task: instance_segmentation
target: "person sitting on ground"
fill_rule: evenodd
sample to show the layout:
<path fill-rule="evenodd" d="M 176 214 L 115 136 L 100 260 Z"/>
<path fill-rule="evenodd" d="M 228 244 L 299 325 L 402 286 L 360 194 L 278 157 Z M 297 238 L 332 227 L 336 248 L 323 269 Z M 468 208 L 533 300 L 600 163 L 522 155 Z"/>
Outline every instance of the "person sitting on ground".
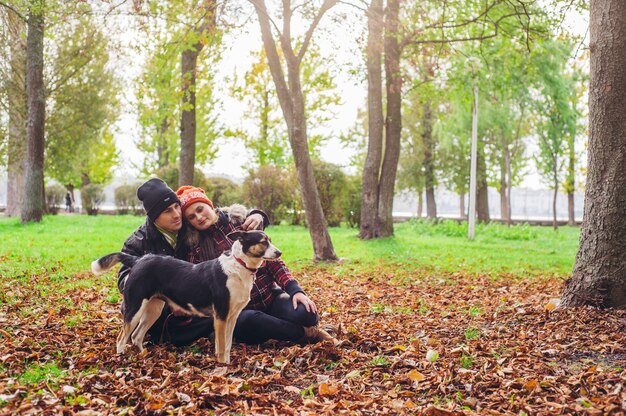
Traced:
<path fill-rule="evenodd" d="M 140 226 L 128 237 L 123 246 L 122 251 L 131 255 L 140 256 L 148 254 L 156 254 L 176 257 L 183 260 L 187 258 L 186 246 L 180 242 L 184 240 L 186 228 L 182 218 L 180 202 L 176 194 L 165 182 L 158 178 L 152 178 L 140 186 L 137 191 L 137 197 L 142 203 L 147 215 L 146 221 Z M 187 345 L 202 337 L 209 337 L 213 332 L 213 323 L 211 318 L 180 316 L 174 316 L 168 306 L 164 304 L 161 316 L 149 330 L 150 341 L 154 343 L 169 342 L 178 346 Z M 236 209 L 241 217 L 236 217 L 241 224 L 241 229 L 256 229 L 270 222 L 262 211 L 256 210 L 246 212 L 244 207 L 238 205 Z M 126 266 L 122 266 L 118 273 L 118 289 L 123 293 L 125 281 L 131 269 Z"/>
<path fill-rule="evenodd" d="M 295 342 L 300 344 L 313 343 L 329 340 L 337 342 L 329 333 L 318 326 L 319 317 L 316 305 L 304 292 L 283 261 L 279 260 L 269 261 L 259 269 L 250 295 L 250 301 L 237 319 L 234 331 L 234 337 L 237 341 L 249 344 L 260 344 L 270 339 Z M 181 202 L 183 217 L 190 225 L 185 241 L 188 246 L 188 261 L 198 263 L 216 258 L 223 252 L 231 249 L 233 242 L 227 238 L 228 234 L 240 228 L 242 224 L 232 215 L 236 206 L 231 207 L 231 214 L 215 207 L 203 189 L 191 186 L 183 186 L 178 189 L 176 194 Z"/>

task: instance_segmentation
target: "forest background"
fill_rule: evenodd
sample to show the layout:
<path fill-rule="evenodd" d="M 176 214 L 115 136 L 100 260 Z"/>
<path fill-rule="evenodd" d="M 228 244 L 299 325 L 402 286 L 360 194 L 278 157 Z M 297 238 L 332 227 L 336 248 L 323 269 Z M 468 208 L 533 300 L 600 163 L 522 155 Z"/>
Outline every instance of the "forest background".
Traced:
<path fill-rule="evenodd" d="M 426 213 L 431 219 L 437 217 L 437 198 L 441 205 L 456 206 L 453 215 L 463 217 L 467 210 L 469 115 L 468 91 L 464 69 L 476 62 L 475 78 L 481 86 L 481 137 L 486 161 L 480 173 L 491 196 L 485 214 L 507 219 L 515 209 L 511 190 L 517 186 L 558 190 L 530 197 L 525 189 L 523 213 L 541 204 L 543 214 L 561 194 L 559 215 L 573 223 L 582 210 L 582 201 L 573 202 L 575 193 L 584 187 L 586 114 L 584 104 L 587 63 L 585 8 L 573 3 L 531 2 L 535 10 L 518 11 L 514 2 L 497 2 L 474 28 L 466 16 L 482 10 L 468 6 L 454 18 L 455 2 L 419 6 L 402 5 L 405 49 L 402 62 L 404 122 L 402 126 L 403 156 L 399 162 L 397 190 L 404 198 L 396 198 L 397 211 Z M 194 39 L 189 32 L 203 12 L 182 2 L 179 7 L 189 10 L 183 15 L 173 4 L 92 2 L 53 18 L 46 40 L 47 61 L 63 60 L 63 65 L 46 71 L 50 92 L 47 99 L 50 108 L 46 168 L 46 177 L 72 190 L 91 184 L 106 186 L 115 175 L 115 186 L 137 182 L 129 179 L 146 177 L 178 162 L 181 102 L 179 52 Z M 252 8 L 234 1 L 216 8 L 216 28 L 200 52 L 197 70 L 198 120 L 195 166 L 209 176 L 224 176 L 241 183 L 245 176 L 258 176 L 258 168 L 268 165 L 285 169 L 294 164 L 276 96 Z M 310 57 L 304 58 L 309 144 L 312 157 L 335 164 L 358 189 L 366 152 L 368 130 L 366 120 L 366 4 L 358 3 L 333 7 L 328 18 L 320 21 L 313 38 Z M 73 108 L 61 109 L 72 80 L 93 65 L 100 66 L 100 81 L 109 86 L 108 102 L 103 101 L 98 127 Z M 79 136 L 95 136 L 79 153 L 107 149 L 108 160 L 101 172 L 87 172 L 89 163 L 70 158 L 59 149 L 71 149 L 63 143 Z M 572 101 L 556 111 L 569 111 L 557 139 L 550 138 L 542 110 L 569 94 Z M 90 61 L 64 60 L 62 55 L 90 49 L 96 32 L 109 35 Z M 457 20 L 454 30 L 438 29 L 444 39 L 437 39 L 436 32 L 422 34 L 423 39 L 411 39 L 410 30 L 433 27 L 442 19 Z M 8 95 L 11 85 L 9 76 L 4 84 L 4 162 L 10 159 Z M 516 109 L 510 99 L 514 83 L 525 83 L 524 101 Z M 436 107 L 429 121 L 419 118 L 426 100 Z M 305 35 L 296 28 L 305 28 L 305 15 L 295 17 L 294 40 Z M 519 61 L 501 61 L 513 44 Z M 12 51 L 6 46 L 4 74 L 9 75 Z M 54 119 L 77 122 L 71 133 Z M 496 80 L 490 67 L 500 65 L 504 76 Z M 104 202 L 110 206 L 115 200 L 110 186 Z M 273 209 L 257 198 L 245 202 Z M 535 52 L 532 65 L 519 58 Z M 556 58 L 554 62 L 540 61 L 547 53 Z M 294 204 L 283 203 L 282 210 L 294 210 Z M 76 42 L 74 46 L 57 47 L 65 42 Z M 288 194 L 298 194 L 295 182 Z M 91 201 L 78 201 L 89 210 Z M 267 104 L 259 103 L 267 93 Z M 239 191 L 230 199 L 241 199 Z M 81 25 L 92 26 L 89 33 Z M 16 215 L 10 205 L 7 213 Z M 560 49 L 556 55 L 548 48 Z M 507 111 L 518 115 L 508 118 Z"/>

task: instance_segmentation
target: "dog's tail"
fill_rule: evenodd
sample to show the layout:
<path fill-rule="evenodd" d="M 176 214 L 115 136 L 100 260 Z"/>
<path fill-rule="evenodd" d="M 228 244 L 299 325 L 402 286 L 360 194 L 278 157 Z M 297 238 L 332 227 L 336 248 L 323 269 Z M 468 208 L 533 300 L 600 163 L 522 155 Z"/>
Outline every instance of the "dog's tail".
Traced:
<path fill-rule="evenodd" d="M 91 263 L 91 269 L 93 274 L 97 276 L 103 274 L 112 268 L 112 267 L 121 262 L 123 264 L 128 267 L 132 267 L 137 261 L 139 257 L 120 252 L 115 252 L 117 253 L 112 253 L 96 260 Z"/>

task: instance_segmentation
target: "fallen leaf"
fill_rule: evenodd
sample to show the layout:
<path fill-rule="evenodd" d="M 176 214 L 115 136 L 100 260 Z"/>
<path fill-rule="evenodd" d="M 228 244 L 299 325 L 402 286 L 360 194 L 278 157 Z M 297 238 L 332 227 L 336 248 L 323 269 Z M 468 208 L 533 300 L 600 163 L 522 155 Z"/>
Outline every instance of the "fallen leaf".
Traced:
<path fill-rule="evenodd" d="M 320 383 L 318 387 L 318 394 L 321 396 L 330 396 L 335 395 L 339 391 L 339 387 L 333 384 L 325 383 Z"/>
<path fill-rule="evenodd" d="M 413 369 L 408 373 L 408 377 L 411 381 L 416 382 L 417 382 L 421 381 L 425 379 L 425 376 L 417 370 Z"/>

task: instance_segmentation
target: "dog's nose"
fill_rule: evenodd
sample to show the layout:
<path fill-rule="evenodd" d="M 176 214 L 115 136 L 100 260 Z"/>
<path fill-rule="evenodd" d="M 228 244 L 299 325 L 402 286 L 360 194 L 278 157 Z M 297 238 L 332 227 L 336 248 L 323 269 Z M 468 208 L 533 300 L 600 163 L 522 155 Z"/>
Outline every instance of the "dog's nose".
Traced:
<path fill-rule="evenodd" d="M 280 257 L 282 253 L 279 249 L 276 249 L 275 251 L 276 257 Z"/>

